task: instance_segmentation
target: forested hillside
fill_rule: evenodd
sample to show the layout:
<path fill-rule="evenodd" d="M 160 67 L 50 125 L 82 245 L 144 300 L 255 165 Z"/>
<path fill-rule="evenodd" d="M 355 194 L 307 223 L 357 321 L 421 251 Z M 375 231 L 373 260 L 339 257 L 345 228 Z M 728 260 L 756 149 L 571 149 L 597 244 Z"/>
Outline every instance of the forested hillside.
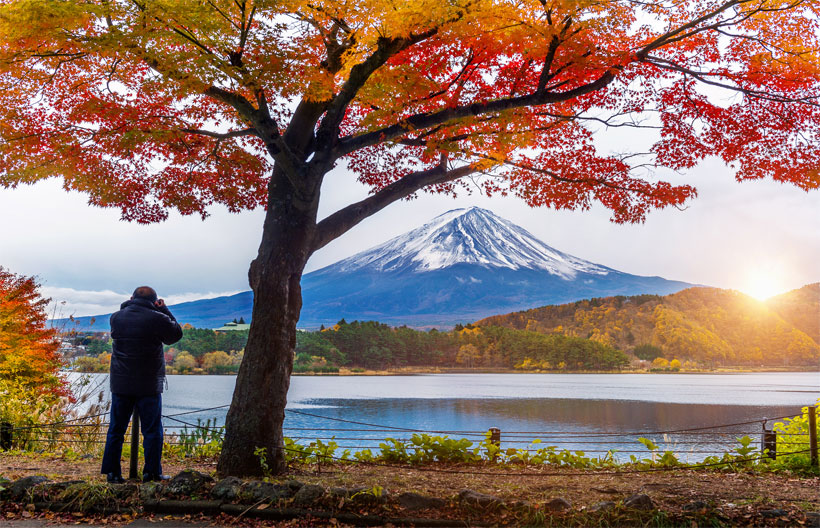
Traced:
<path fill-rule="evenodd" d="M 820 283 L 812 283 L 801 288 L 771 298 L 766 301 L 766 305 L 790 323 L 813 339 L 816 343 L 820 344 Z"/>
<path fill-rule="evenodd" d="M 622 352 L 608 345 L 582 338 L 541 334 L 533 332 L 497 327 L 478 328 L 471 325 L 458 327 L 448 332 L 433 330 L 425 332 L 403 327 L 397 328 L 371 321 L 346 323 L 342 320 L 331 328 L 316 332 L 298 332 L 294 371 L 314 371 L 331 370 L 338 365 L 355 368 L 384 369 L 409 366 L 430 367 L 499 368 L 585 370 L 608 370 L 619 369 L 629 364 L 629 358 Z"/>
<path fill-rule="evenodd" d="M 732 365 L 763 366 L 784 366 L 817 365 L 820 358 L 820 347 L 818 343 L 818 284 L 813 284 L 763 303 L 736 291 L 711 288 L 692 288 L 666 296 L 646 295 L 627 297 L 621 296 L 586 300 L 557 306 L 549 306 L 487 318 L 477 322 L 478 326 L 499 326 L 551 335 L 561 335 L 587 338 L 635 354 L 643 359 L 652 359 L 657 356 L 669 359 L 689 360 L 705 366 Z"/>

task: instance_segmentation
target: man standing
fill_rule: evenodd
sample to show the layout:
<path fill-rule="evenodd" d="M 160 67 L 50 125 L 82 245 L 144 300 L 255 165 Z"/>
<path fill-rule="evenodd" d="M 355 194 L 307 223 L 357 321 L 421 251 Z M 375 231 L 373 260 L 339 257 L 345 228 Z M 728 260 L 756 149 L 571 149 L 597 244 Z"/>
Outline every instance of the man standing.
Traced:
<path fill-rule="evenodd" d="M 141 422 L 145 463 L 142 480 L 163 480 L 161 465 L 163 434 L 161 419 L 161 395 L 165 381 L 165 366 L 163 343 L 169 345 L 182 339 L 182 329 L 165 304 L 153 288 L 142 286 L 135 290 L 130 300 L 123 303 L 120 310 L 111 315 L 110 323 L 113 346 L 110 368 L 111 412 L 102 464 L 101 473 L 106 474 L 108 482 L 115 483 L 124 482 L 121 472 L 121 459 L 124 436 L 133 412 L 136 407 Z"/>

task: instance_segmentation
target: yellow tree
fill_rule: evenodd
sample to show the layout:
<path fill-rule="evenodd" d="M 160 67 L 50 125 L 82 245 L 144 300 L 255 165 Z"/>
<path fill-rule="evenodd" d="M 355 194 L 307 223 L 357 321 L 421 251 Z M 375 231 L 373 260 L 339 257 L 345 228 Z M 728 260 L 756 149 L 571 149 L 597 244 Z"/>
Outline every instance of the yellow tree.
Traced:
<path fill-rule="evenodd" d="M 165 219 L 169 208 L 205 216 L 209 204 L 222 203 L 232 210 L 267 207 L 260 249 L 248 272 L 254 303 L 250 334 L 228 417 L 219 471 L 232 474 L 261 474 L 253 449 L 266 448 L 273 471 L 285 471 L 282 427 L 301 303 L 300 278 L 309 256 L 390 203 L 426 192 L 454 194 L 474 180 L 486 194 L 513 194 L 533 206 L 587 209 L 595 200 L 611 210 L 615 222 L 642 221 L 649 209 L 681 205 L 696 193 L 692 186 L 657 181 L 651 168 L 688 169 L 706 156 L 718 156 L 736 169 L 738 179 L 771 178 L 809 189 L 818 187 L 818 11 L 814 0 L 684 0 L 653 2 L 623 0 L 0 0 L 0 184 L 9 186 L 62 176 L 66 188 L 86 192 L 92 204 L 120 208 L 124 219 L 147 223 Z M 319 220 L 317 216 L 323 180 L 337 166 L 345 167 L 373 193 Z M 649 146 L 617 155 L 598 152 L 593 143 L 592 126 L 652 126 L 658 133 Z"/>

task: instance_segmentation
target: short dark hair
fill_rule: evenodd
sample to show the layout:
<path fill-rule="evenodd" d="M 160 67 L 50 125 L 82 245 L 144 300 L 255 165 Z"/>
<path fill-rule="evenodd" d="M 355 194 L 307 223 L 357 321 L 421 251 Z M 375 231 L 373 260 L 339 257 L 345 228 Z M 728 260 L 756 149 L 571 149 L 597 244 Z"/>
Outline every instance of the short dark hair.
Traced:
<path fill-rule="evenodd" d="M 134 290 L 132 298 L 139 298 L 151 301 L 152 302 L 156 302 L 158 298 L 156 291 L 152 288 L 147 286 L 140 286 Z"/>

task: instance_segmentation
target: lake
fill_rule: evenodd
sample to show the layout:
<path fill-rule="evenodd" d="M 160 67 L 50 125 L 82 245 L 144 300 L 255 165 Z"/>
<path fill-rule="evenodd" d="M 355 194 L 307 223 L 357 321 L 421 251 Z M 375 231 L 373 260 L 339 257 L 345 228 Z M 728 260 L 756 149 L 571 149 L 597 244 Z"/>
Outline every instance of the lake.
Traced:
<path fill-rule="evenodd" d="M 480 441 L 488 427 L 500 428 L 504 447 L 526 447 L 533 438 L 540 438 L 544 444 L 596 454 L 617 448 L 621 460 L 632 453 L 642 455 L 648 451 L 636 441 L 642 435 L 683 455 L 683 460 L 694 461 L 737 445 L 735 438 L 745 433 L 759 440 L 762 419 L 791 415 L 820 398 L 820 373 L 790 373 L 694 374 L 439 374 L 400 376 L 293 376 L 285 422 L 286 435 L 305 443 L 311 440 L 334 438 L 340 445 L 355 449 L 374 448 L 386 437 L 409 438 L 414 431 L 436 431 Z M 227 409 L 197 410 L 230 404 L 235 381 L 235 376 L 171 376 L 164 397 L 164 413 L 184 422 L 193 423 L 210 419 L 222 425 Z M 166 417 L 164 421 L 167 435 L 185 425 Z M 699 431 L 662 433 L 695 429 Z"/>

